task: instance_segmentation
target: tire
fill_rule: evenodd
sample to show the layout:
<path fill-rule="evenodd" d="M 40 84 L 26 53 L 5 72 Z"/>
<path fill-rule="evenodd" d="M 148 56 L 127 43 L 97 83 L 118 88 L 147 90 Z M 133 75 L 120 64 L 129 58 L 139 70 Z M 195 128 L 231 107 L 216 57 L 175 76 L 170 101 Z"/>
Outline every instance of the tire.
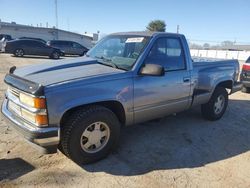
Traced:
<path fill-rule="evenodd" d="M 85 50 L 83 53 L 79 55 L 80 57 L 85 55 L 87 52 Z"/>
<path fill-rule="evenodd" d="M 226 110 L 228 103 L 228 94 L 225 88 L 221 87 L 216 87 L 208 103 L 201 105 L 201 112 L 203 117 L 208 120 L 213 121 L 220 119 L 223 115 Z"/>
<path fill-rule="evenodd" d="M 59 59 L 60 57 L 60 53 L 57 51 L 56 51 L 52 52 L 52 54 L 50 56 L 51 59 Z"/>
<path fill-rule="evenodd" d="M 90 106 L 73 112 L 62 125 L 61 140 L 60 146 L 64 154 L 78 164 L 87 164 L 95 162 L 107 156 L 117 145 L 119 140 L 120 130 L 120 123 L 114 113 L 108 109 L 104 107 L 100 106 Z M 94 143 L 101 143 L 101 145 L 93 144 Z M 105 135 L 106 136 L 101 136 L 100 133 L 103 135 L 105 131 Z M 88 137 L 85 137 L 86 133 L 88 133 Z M 99 136 L 90 136 L 95 134 Z M 102 131 L 101 128 L 106 128 Z M 97 128 L 99 122 L 99 129 Z M 107 134 L 109 130 L 109 134 Z"/>
<path fill-rule="evenodd" d="M 16 49 L 14 52 L 14 56 L 19 57 L 23 57 L 24 55 L 24 50 L 22 49 Z"/>
<path fill-rule="evenodd" d="M 250 88 L 248 87 L 243 86 L 241 91 L 244 93 L 250 93 Z"/>

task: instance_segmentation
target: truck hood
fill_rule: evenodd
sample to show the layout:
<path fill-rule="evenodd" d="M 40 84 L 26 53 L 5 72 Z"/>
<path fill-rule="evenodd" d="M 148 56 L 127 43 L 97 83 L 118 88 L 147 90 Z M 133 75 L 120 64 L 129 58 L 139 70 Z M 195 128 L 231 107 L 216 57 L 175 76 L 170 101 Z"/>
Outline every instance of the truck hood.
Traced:
<path fill-rule="evenodd" d="M 14 74 L 27 80 L 37 83 L 41 84 L 44 86 L 60 83 L 73 80 L 82 78 L 83 79 L 91 78 L 96 77 L 121 73 L 126 71 L 99 64 L 96 60 L 86 57 L 81 58 L 77 58 L 68 60 L 54 61 L 48 63 L 38 64 L 20 68 L 14 71 Z"/>

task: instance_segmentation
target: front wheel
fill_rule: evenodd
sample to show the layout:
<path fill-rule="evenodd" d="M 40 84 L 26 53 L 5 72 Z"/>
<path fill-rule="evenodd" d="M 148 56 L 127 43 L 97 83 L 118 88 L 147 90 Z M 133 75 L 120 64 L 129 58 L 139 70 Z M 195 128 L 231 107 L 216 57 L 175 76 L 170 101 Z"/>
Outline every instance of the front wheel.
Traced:
<path fill-rule="evenodd" d="M 55 59 L 59 59 L 60 57 L 60 53 L 56 51 L 52 52 L 52 54 L 50 56 L 50 58 Z"/>
<path fill-rule="evenodd" d="M 220 119 L 223 115 L 227 107 L 228 103 L 228 94 L 225 88 L 221 87 L 217 87 L 214 91 L 214 92 L 208 103 L 201 105 L 201 108 L 202 116 L 206 119 L 213 121 Z"/>
<path fill-rule="evenodd" d="M 16 49 L 14 52 L 14 56 L 19 57 L 23 57 L 24 55 L 24 50 L 22 49 Z"/>
<path fill-rule="evenodd" d="M 74 161 L 79 164 L 86 164 L 94 162 L 99 160 L 107 156 L 110 152 L 117 144 L 119 140 L 120 128 L 120 124 L 116 116 L 113 112 L 106 108 L 101 106 L 89 106 L 89 107 L 78 110 L 73 113 L 62 126 L 61 143 L 60 145 L 63 153 L 65 154 Z"/>
<path fill-rule="evenodd" d="M 84 56 L 87 52 L 85 51 L 78 56 Z"/>

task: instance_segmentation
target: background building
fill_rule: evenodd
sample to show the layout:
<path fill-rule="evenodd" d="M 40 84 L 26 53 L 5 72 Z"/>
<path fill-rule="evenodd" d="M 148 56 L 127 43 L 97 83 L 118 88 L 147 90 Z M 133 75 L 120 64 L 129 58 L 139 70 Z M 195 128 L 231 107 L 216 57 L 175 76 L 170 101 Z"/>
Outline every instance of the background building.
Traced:
<path fill-rule="evenodd" d="M 14 22 L 10 23 L 0 21 L 0 34 L 7 34 L 12 36 L 12 38 L 29 37 L 36 38 L 40 38 L 46 41 L 51 40 L 68 40 L 77 42 L 88 48 L 91 48 L 96 41 L 98 40 L 98 34 L 93 34 L 92 36 L 80 34 L 63 30 L 54 28 L 42 27 L 37 27 L 18 24 Z"/>

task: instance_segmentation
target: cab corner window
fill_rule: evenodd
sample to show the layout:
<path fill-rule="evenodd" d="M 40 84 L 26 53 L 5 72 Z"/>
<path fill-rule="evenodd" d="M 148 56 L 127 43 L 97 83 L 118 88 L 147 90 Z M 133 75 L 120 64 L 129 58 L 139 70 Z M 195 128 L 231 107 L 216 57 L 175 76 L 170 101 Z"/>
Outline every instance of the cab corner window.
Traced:
<path fill-rule="evenodd" d="M 186 68 L 185 63 L 184 53 L 179 39 L 175 38 L 160 38 L 155 41 L 155 42 L 150 52 L 149 53 L 145 63 L 150 64 L 158 64 L 164 67 L 166 71 L 170 71 L 183 70 Z"/>

